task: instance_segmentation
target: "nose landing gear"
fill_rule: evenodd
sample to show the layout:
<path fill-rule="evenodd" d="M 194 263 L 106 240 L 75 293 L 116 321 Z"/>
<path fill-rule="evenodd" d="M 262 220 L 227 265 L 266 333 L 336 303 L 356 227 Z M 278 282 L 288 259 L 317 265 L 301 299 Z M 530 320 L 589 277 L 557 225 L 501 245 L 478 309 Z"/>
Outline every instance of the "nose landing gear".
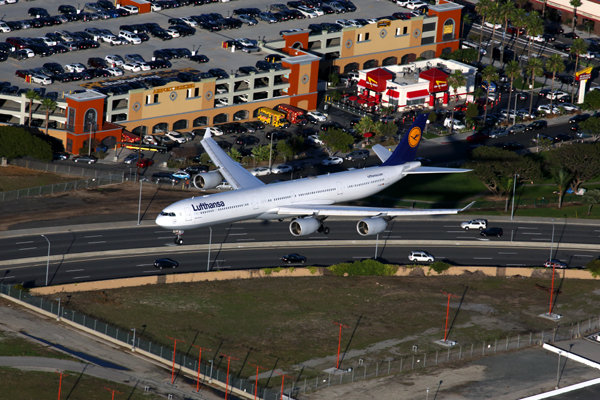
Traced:
<path fill-rule="evenodd" d="M 174 238 L 174 243 L 177 245 L 182 245 L 183 243 L 183 239 L 180 237 L 183 235 L 184 231 L 182 230 L 174 230 L 173 232 L 176 236 L 175 240 Z"/>

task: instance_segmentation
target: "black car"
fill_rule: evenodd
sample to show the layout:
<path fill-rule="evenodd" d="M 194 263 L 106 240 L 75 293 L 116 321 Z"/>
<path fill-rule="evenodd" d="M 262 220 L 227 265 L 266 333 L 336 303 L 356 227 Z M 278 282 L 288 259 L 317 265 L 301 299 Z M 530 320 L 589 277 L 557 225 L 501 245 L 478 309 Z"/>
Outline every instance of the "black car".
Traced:
<path fill-rule="evenodd" d="M 185 48 L 176 48 L 175 51 L 180 54 L 182 58 L 188 58 L 192 56 L 192 52 L 189 49 Z"/>
<path fill-rule="evenodd" d="M 552 46 L 556 49 L 561 51 L 570 52 L 570 50 L 571 46 L 566 44 L 560 43 L 556 43 Z"/>
<path fill-rule="evenodd" d="M 195 174 L 206 172 L 208 172 L 209 168 L 208 166 L 204 165 L 193 165 L 186 168 L 185 169 L 186 172 L 192 175 Z"/>
<path fill-rule="evenodd" d="M 546 26 L 544 29 L 546 32 L 555 35 L 560 34 L 564 32 L 564 31 L 561 27 L 553 26 Z"/>
<path fill-rule="evenodd" d="M 77 10 L 74 6 L 70 5 L 60 5 L 58 8 L 58 12 L 61 14 L 77 14 Z"/>
<path fill-rule="evenodd" d="M 524 149 L 524 145 L 521 144 L 517 142 L 512 141 L 510 142 L 504 143 L 501 145 L 502 149 L 513 151 Z"/>
<path fill-rule="evenodd" d="M 552 91 L 553 90 L 547 89 L 543 89 L 538 92 L 538 96 L 546 98 Z"/>
<path fill-rule="evenodd" d="M 162 39 L 163 41 L 172 39 L 172 36 L 167 33 L 166 30 L 165 30 L 161 28 L 156 28 L 152 30 L 151 29 L 151 34 L 153 37 Z"/>
<path fill-rule="evenodd" d="M 76 162 L 82 162 L 90 164 L 95 163 L 98 161 L 98 160 L 99 159 L 94 156 L 88 155 L 82 155 L 74 157 L 73 156 L 73 161 Z"/>
<path fill-rule="evenodd" d="M 159 49 L 160 50 L 155 50 L 153 53 L 153 57 L 156 59 L 171 60 L 172 58 L 171 54 L 165 50 Z"/>
<path fill-rule="evenodd" d="M 52 157 L 54 161 L 55 160 L 65 160 L 69 159 L 70 155 L 69 153 L 61 152 L 55 152 Z"/>
<path fill-rule="evenodd" d="M 47 57 L 51 55 L 52 55 L 52 53 L 48 46 L 36 44 L 30 44 L 32 45 L 28 45 L 28 48 L 34 52 L 36 56 L 43 57 Z"/>
<path fill-rule="evenodd" d="M 307 168 L 309 168 L 313 165 L 308 161 L 302 161 L 298 163 L 293 165 L 293 171 L 297 172 L 298 171 L 302 171 Z"/>
<path fill-rule="evenodd" d="M 226 71 L 220 68 L 211 68 L 213 69 L 209 69 L 208 72 L 219 79 L 224 79 L 229 78 L 229 76 Z"/>
<path fill-rule="evenodd" d="M 88 59 L 87 63 L 88 67 L 97 68 L 106 68 L 108 67 L 107 63 L 104 59 L 97 57 L 92 57 Z"/>
<path fill-rule="evenodd" d="M 566 38 L 573 39 L 578 39 L 581 37 L 574 32 L 570 32 L 568 33 L 564 33 L 562 36 Z"/>
<path fill-rule="evenodd" d="M 158 259 L 154 261 L 154 266 L 159 269 L 168 268 L 176 268 L 179 266 L 178 262 L 169 258 L 161 258 L 163 259 Z"/>
<path fill-rule="evenodd" d="M 209 58 L 207 56 L 203 55 L 194 55 L 189 57 L 189 60 L 200 63 L 205 63 L 209 62 Z"/>
<path fill-rule="evenodd" d="M 547 125 L 547 121 L 541 120 L 537 120 L 539 121 L 535 121 L 526 126 L 525 130 L 528 131 L 530 131 L 542 129 L 546 129 Z"/>
<path fill-rule="evenodd" d="M 69 73 L 59 73 L 52 76 L 52 79 L 55 81 L 62 82 L 64 83 L 73 81 L 73 78 L 71 74 Z"/>
<path fill-rule="evenodd" d="M 150 64 L 151 69 L 159 69 L 171 68 L 172 66 L 171 62 L 167 60 L 156 60 L 154 61 L 150 61 L 146 62 L 149 66 Z"/>
<path fill-rule="evenodd" d="M 165 183 L 170 183 L 174 185 L 179 183 L 181 181 L 177 178 L 173 177 L 171 173 L 167 172 L 157 172 L 152 175 L 151 180 L 152 182 L 156 182 L 156 184 Z"/>
<path fill-rule="evenodd" d="M 344 129 L 342 125 L 337 122 L 333 121 L 329 121 L 322 124 L 320 128 L 323 131 L 327 131 L 330 129 Z"/>
<path fill-rule="evenodd" d="M 571 124 L 582 122 L 590 118 L 590 114 L 582 114 L 571 117 L 568 121 L 570 125 Z"/>
<path fill-rule="evenodd" d="M 494 227 L 482 230 L 481 229 L 480 235 L 485 237 L 490 236 L 495 236 L 500 237 L 503 235 L 503 231 L 502 228 L 501 228 Z"/>
<path fill-rule="evenodd" d="M 568 141 L 572 140 L 573 138 L 572 136 L 564 133 L 560 133 L 556 135 L 555 135 L 553 139 L 554 139 L 554 143 L 556 143 Z"/>
<path fill-rule="evenodd" d="M 221 27 L 213 22 L 205 21 L 201 21 L 200 23 L 199 21 L 199 26 L 202 30 L 203 29 L 210 31 L 220 31 L 221 29 Z"/>
<path fill-rule="evenodd" d="M 265 138 L 271 141 L 271 137 L 273 137 L 273 140 L 277 141 L 278 140 L 282 140 L 287 139 L 290 135 L 290 133 L 285 131 L 270 131 L 265 134 Z"/>
<path fill-rule="evenodd" d="M 35 18 L 45 17 L 49 17 L 50 16 L 47 10 L 43 8 L 35 7 L 33 7 L 28 10 L 28 15 Z"/>
<path fill-rule="evenodd" d="M 545 34 L 543 34 L 542 37 L 546 42 L 554 42 L 555 40 L 555 36 L 551 34 L 547 33 Z"/>
<path fill-rule="evenodd" d="M 181 25 L 176 25 L 168 27 L 178 32 L 180 35 L 180 37 L 191 36 L 195 34 L 196 30 L 193 28 L 186 25 L 187 26 Z"/>
<path fill-rule="evenodd" d="M 300 264 L 304 264 L 307 260 L 307 258 L 298 254 L 294 253 L 290 253 L 292 254 L 285 255 L 282 257 L 282 261 L 288 264 L 293 264 L 291 263 Z"/>
<path fill-rule="evenodd" d="M 235 144 L 237 144 L 243 146 L 258 144 L 260 141 L 260 139 L 256 137 L 252 136 L 243 136 L 241 137 L 240 137 L 235 140 Z"/>

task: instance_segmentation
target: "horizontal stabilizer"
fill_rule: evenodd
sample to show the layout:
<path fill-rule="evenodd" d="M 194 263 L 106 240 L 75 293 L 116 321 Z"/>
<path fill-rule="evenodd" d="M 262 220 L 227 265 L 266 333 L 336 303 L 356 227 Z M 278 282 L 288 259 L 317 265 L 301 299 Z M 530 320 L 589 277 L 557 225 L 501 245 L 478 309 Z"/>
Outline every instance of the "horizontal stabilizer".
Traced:
<path fill-rule="evenodd" d="M 377 144 L 372 147 L 372 149 L 379 158 L 383 164 L 388 158 L 392 157 L 391 156 L 393 152 L 379 144 Z"/>
<path fill-rule="evenodd" d="M 462 173 L 471 171 L 471 169 L 444 168 L 442 167 L 420 167 L 413 170 L 405 171 L 404 174 L 424 174 L 445 173 Z"/>

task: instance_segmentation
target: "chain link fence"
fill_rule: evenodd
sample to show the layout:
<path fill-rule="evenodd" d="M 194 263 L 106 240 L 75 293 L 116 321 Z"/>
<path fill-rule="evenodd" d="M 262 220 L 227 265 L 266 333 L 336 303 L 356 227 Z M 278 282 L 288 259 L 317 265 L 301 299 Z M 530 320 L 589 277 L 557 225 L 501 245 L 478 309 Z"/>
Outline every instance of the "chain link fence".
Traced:
<path fill-rule="evenodd" d="M 413 346 L 413 354 L 400 357 L 381 360 L 354 360 L 344 363 L 343 357 L 338 371 L 334 373 L 319 373 L 316 377 L 308 378 L 300 377 L 284 388 L 283 395 L 299 398 L 304 394 L 313 393 L 322 388 L 375 378 L 380 376 L 418 370 L 437 365 L 513 351 L 538 345 L 576 338 L 600 330 L 600 316 L 595 316 L 584 320 L 570 324 L 561 325 L 549 330 L 499 338 L 488 341 L 456 345 L 447 349 L 424 352 Z M 106 323 L 63 307 L 39 297 L 35 297 L 13 286 L 0 283 L 0 293 L 24 302 L 121 342 L 125 345 L 133 346 L 133 333 L 129 330 L 117 328 Z M 213 367 L 212 363 L 202 362 L 199 367 L 197 358 L 175 353 L 175 363 L 177 368 L 186 367 L 194 371 L 198 371 L 205 376 L 223 383 L 229 382 L 229 387 L 253 394 L 255 389 L 254 379 L 242 379 Z M 135 347 L 161 358 L 169 363 L 173 363 L 173 352 L 171 348 L 149 342 L 139 337 L 135 337 Z M 270 389 L 258 387 L 258 396 L 265 400 L 276 400 L 281 398 L 281 389 L 277 388 Z"/>

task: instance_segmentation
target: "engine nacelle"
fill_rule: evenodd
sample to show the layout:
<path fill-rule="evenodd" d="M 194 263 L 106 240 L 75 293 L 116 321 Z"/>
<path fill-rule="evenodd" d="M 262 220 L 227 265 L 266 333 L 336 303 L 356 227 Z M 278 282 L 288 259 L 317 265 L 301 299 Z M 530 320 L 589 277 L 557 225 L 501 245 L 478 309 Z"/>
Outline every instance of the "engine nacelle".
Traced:
<path fill-rule="evenodd" d="M 311 234 L 317 231 L 321 224 L 317 219 L 309 217 L 310 218 L 300 218 L 295 220 L 290 223 L 289 228 L 290 231 L 293 236 L 303 236 Z"/>
<path fill-rule="evenodd" d="M 358 233 L 362 236 L 366 236 L 378 234 L 382 232 L 387 228 L 388 222 L 381 218 L 370 218 L 362 220 L 357 223 L 357 229 Z"/>
<path fill-rule="evenodd" d="M 214 188 L 218 185 L 223 182 L 223 176 L 217 171 L 212 171 L 210 172 L 206 172 L 200 173 L 194 176 L 193 182 L 196 187 L 200 189 L 210 189 Z"/>

